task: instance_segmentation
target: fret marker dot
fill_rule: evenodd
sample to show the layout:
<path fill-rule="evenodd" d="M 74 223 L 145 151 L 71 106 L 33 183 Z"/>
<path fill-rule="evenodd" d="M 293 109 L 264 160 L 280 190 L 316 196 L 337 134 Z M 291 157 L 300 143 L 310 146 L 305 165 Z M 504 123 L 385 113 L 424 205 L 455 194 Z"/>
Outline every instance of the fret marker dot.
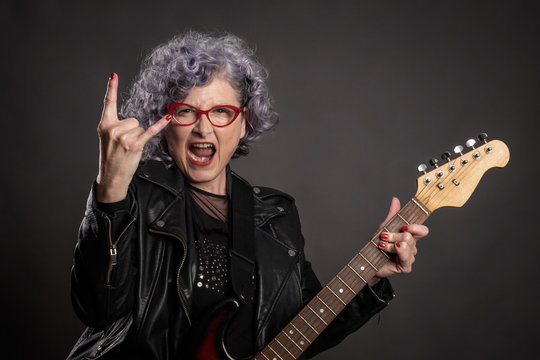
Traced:
<path fill-rule="evenodd" d="M 321 312 L 319 313 L 324 313 L 324 309 L 321 308 L 319 311 Z"/>
<path fill-rule="evenodd" d="M 302 340 L 300 340 L 299 344 L 302 345 L 304 345 L 304 341 Z"/>
<path fill-rule="evenodd" d="M 363 266 L 362 265 L 360 269 L 363 271 L 365 270 L 365 267 Z"/>
<path fill-rule="evenodd" d="M 289 330 L 289 334 L 293 335 L 291 334 L 293 334 L 293 330 Z"/>
<path fill-rule="evenodd" d="M 344 290 L 343 289 L 339 289 L 339 292 L 342 293 L 343 293 Z"/>
<path fill-rule="evenodd" d="M 274 356 L 272 360 L 277 360 L 276 356 L 275 358 Z"/>

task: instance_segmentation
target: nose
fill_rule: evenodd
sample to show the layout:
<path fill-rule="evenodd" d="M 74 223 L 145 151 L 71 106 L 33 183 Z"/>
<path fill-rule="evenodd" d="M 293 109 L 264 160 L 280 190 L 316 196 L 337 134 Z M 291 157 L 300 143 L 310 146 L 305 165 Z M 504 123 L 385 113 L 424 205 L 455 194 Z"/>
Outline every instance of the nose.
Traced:
<path fill-rule="evenodd" d="M 201 115 L 194 128 L 193 131 L 199 135 L 203 138 L 204 138 L 210 135 L 213 131 L 213 127 L 209 119 L 207 114 L 201 114 Z"/>

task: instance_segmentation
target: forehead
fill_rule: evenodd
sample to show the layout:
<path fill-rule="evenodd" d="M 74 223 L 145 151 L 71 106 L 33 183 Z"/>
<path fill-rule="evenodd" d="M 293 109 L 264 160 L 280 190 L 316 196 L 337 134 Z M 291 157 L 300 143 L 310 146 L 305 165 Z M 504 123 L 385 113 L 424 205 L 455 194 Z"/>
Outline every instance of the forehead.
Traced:
<path fill-rule="evenodd" d="M 221 77 L 215 77 L 207 84 L 203 86 L 198 86 L 191 89 L 187 96 L 183 101 L 188 104 L 202 109 L 206 109 L 218 105 L 229 105 L 240 106 L 237 92 L 235 90 L 228 81 Z"/>

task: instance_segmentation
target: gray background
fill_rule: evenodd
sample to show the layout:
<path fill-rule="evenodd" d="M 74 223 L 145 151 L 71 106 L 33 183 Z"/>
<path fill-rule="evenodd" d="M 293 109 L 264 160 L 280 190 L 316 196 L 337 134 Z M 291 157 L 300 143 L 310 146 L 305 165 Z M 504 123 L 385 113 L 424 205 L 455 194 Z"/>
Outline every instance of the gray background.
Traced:
<path fill-rule="evenodd" d="M 1 262 L 4 354 L 13 352 L 12 358 L 64 359 L 83 328 L 72 311 L 69 296 L 69 274 L 77 230 L 90 186 L 97 172 L 97 127 L 107 78 L 112 71 L 119 73 L 121 88 L 124 92 L 139 69 L 140 62 L 152 47 L 189 28 L 200 30 L 225 30 L 246 38 L 270 72 L 270 86 L 282 121 L 276 131 L 254 146 L 249 157 L 234 161 L 232 167 L 255 184 L 277 187 L 295 196 L 301 215 L 308 254 L 322 282 L 329 280 L 367 240 L 384 217 L 393 194 L 406 202 L 416 192 L 416 166 L 484 131 L 508 144 L 512 156 L 508 167 L 489 171 L 467 204 L 461 209 L 443 208 L 427 221 L 432 234 L 420 243 L 413 274 L 392 278 L 397 297 L 386 310 L 339 346 L 317 357 L 321 359 L 381 358 L 394 359 L 518 358 L 537 350 L 540 294 L 537 276 L 538 237 L 536 229 L 538 214 L 537 123 L 539 116 L 540 2 L 534 1 L 251 1 L 7 1 L 2 6 L 4 85 L 3 105 L 2 238 Z"/>

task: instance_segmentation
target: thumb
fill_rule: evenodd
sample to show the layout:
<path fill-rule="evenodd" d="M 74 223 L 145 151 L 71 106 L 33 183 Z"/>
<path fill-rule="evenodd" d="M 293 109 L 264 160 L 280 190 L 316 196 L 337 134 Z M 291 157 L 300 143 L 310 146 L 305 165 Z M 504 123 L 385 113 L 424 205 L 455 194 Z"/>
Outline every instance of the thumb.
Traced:
<path fill-rule="evenodd" d="M 379 228 L 379 230 L 384 226 L 385 226 L 388 221 L 397 214 L 401 207 L 399 199 L 395 197 L 392 197 L 392 200 L 390 206 L 389 211 L 385 219 L 381 224 Z"/>

